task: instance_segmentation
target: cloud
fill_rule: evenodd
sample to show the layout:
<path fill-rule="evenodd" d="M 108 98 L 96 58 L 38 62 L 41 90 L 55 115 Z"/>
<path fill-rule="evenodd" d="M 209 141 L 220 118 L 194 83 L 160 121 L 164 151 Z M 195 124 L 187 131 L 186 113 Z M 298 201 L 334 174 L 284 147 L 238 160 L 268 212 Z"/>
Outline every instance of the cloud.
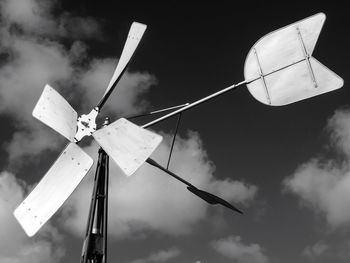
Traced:
<path fill-rule="evenodd" d="M 89 17 L 79 17 L 60 10 L 57 1 L 29 0 L 5 0 L 0 2 L 0 14 L 2 18 L 0 22 L 0 40 L 1 56 L 4 62 L 0 63 L 0 114 L 7 115 L 13 120 L 15 132 L 13 138 L 6 144 L 10 161 L 30 155 L 32 156 L 40 154 L 46 150 L 56 150 L 63 145 L 59 135 L 45 127 L 32 117 L 31 113 L 46 83 L 58 90 L 78 111 L 90 111 L 104 92 L 116 64 L 114 58 L 102 58 L 89 56 L 87 50 L 90 39 L 99 40 L 102 33 L 99 22 Z M 147 72 L 127 72 L 120 83 L 117 96 L 112 96 L 106 107 L 105 113 L 120 114 L 143 111 L 147 104 L 139 99 L 140 95 L 148 91 L 150 87 L 156 83 L 155 77 Z"/>
<path fill-rule="evenodd" d="M 157 83 L 156 79 L 153 75 L 146 72 L 141 73 L 139 72 L 126 72 L 121 79 L 116 89 L 112 94 L 109 101 L 106 104 L 104 110 L 110 113 L 114 116 L 119 115 L 130 115 L 144 110 L 148 104 L 145 100 L 141 100 L 140 96 L 148 91 L 151 87 Z M 85 72 L 82 73 L 80 77 L 80 83 L 84 88 L 85 93 L 84 104 L 90 108 L 97 105 L 99 97 L 100 99 L 104 93 L 115 68 L 117 64 L 116 59 L 106 58 L 108 59 L 93 59 Z"/>
<path fill-rule="evenodd" d="M 180 255 L 181 251 L 177 248 L 170 248 L 166 250 L 161 250 L 153 253 L 148 256 L 147 258 L 139 259 L 134 260 L 129 263 L 142 263 L 161 262 L 165 262 L 176 257 Z"/>
<path fill-rule="evenodd" d="M 330 144 L 333 148 L 335 157 L 326 159 L 321 157 L 313 159 L 299 166 L 295 173 L 284 180 L 284 185 L 285 189 L 299 197 L 303 204 L 317 212 L 324 214 L 329 225 L 335 228 L 342 226 L 350 226 L 350 207 L 348 201 L 350 198 L 350 111 L 346 109 L 335 111 L 335 113 L 328 122 L 327 129 L 330 134 Z"/>
<path fill-rule="evenodd" d="M 3 242 L 0 242 L 0 262 L 5 263 L 43 263 L 48 262 L 52 263 L 59 262 L 65 253 L 64 249 L 61 247 L 62 237 L 58 234 L 57 230 L 49 224 L 46 225 L 37 238 L 31 239 L 26 236 L 20 226 L 16 221 L 12 213 L 15 207 L 22 201 L 25 189 L 25 186 L 24 182 L 17 180 L 14 175 L 5 171 L 0 173 L 0 226 L 1 224 L 0 238 Z"/>
<path fill-rule="evenodd" d="M 244 244 L 239 236 L 229 236 L 228 238 L 216 240 L 211 243 L 212 247 L 220 254 L 228 258 L 233 260 L 237 263 L 265 263 L 269 262 L 269 261 L 262 248 L 259 244 L 250 244 L 248 245 Z"/>
<path fill-rule="evenodd" d="M 128 177 L 124 176 L 111 159 L 110 164 L 109 217 L 109 232 L 112 237 L 119 238 L 140 236 L 145 231 L 150 230 L 172 235 L 183 235 L 191 233 L 198 222 L 207 218 L 208 204 L 189 192 L 184 185 L 161 171 L 145 163 L 134 175 Z M 179 137 L 175 145 L 170 169 L 201 189 L 206 190 L 223 197 L 232 202 L 248 205 L 253 199 L 257 191 L 257 187 L 243 182 L 226 179 L 220 180 L 214 177 L 215 167 L 208 158 L 198 134 L 194 132 L 189 132 L 186 138 Z M 82 183 L 71 197 L 63 210 L 63 218 L 64 224 L 70 231 L 79 235 L 83 232 L 88 212 L 88 204 L 92 193 L 93 175 L 91 174 Z M 164 134 L 164 141 L 152 156 L 156 161 L 165 165 L 169 151 L 171 139 L 170 135 Z M 94 144 L 85 149 L 92 156 L 96 156 L 98 146 Z M 211 209 L 223 209 L 218 206 Z"/>
<path fill-rule="evenodd" d="M 51 1 L 39 0 L 3 0 L 0 6 L 2 10 L 3 23 L 7 26 L 11 27 L 15 27 L 23 33 L 41 37 L 41 36 L 53 38 L 60 38 L 65 37 L 77 39 L 97 38 L 101 38 L 101 29 L 99 24 L 95 19 L 88 17 L 83 17 L 75 16 L 67 12 L 63 12 L 59 9 L 58 0 Z"/>
<path fill-rule="evenodd" d="M 311 246 L 308 246 L 304 249 L 303 254 L 304 255 L 309 258 L 314 259 L 320 258 L 322 256 L 329 250 L 329 245 L 327 244 L 323 241 L 318 241 L 318 242 Z"/>

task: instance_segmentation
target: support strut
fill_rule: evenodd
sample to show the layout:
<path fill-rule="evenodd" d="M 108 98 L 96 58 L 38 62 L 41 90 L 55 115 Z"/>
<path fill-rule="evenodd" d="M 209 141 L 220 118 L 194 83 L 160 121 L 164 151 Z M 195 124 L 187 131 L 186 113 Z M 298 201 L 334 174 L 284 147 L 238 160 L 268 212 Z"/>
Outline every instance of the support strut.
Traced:
<path fill-rule="evenodd" d="M 108 192 L 109 170 L 109 157 L 101 147 L 98 153 L 99 153 L 92 196 L 91 200 L 86 232 L 85 238 L 83 246 L 81 259 L 80 263 L 107 263 L 107 230 L 108 208 Z M 108 120 L 106 118 L 105 125 L 108 125 Z"/>

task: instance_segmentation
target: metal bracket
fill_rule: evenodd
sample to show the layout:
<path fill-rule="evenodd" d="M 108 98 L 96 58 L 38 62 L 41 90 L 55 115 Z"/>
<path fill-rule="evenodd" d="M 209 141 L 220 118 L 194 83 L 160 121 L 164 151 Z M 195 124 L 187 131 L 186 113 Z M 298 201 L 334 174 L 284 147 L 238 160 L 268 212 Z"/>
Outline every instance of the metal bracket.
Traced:
<path fill-rule="evenodd" d="M 260 77 L 263 83 L 265 90 L 267 99 L 269 104 L 271 104 L 271 100 L 268 89 L 266 83 L 264 75 L 262 69 L 259 59 L 257 52 L 255 48 L 253 48 L 254 53 L 258 64 L 259 68 Z"/>
<path fill-rule="evenodd" d="M 98 108 L 94 108 L 88 115 L 84 114 L 78 117 L 77 124 L 77 131 L 74 138 L 75 142 L 80 142 L 83 137 L 87 136 L 91 136 L 96 130 L 96 118 L 99 112 Z"/>
<path fill-rule="evenodd" d="M 310 61 L 310 56 L 307 51 L 303 40 L 302 37 L 300 30 L 298 26 L 296 26 L 296 31 L 297 29 L 298 36 L 305 59 L 305 60 L 307 64 L 310 75 L 311 78 L 315 88 L 317 88 L 318 87 L 313 70 L 312 69 Z"/>

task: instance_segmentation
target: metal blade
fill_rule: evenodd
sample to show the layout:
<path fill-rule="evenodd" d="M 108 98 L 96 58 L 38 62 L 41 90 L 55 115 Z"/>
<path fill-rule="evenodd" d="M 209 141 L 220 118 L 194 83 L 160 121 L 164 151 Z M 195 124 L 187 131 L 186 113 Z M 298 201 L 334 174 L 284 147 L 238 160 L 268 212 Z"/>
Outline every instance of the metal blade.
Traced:
<path fill-rule="evenodd" d="M 146 160 L 158 146 L 162 140 L 162 136 L 161 136 L 138 126 L 123 118 L 122 118 L 95 132 L 93 136 L 98 143 L 105 151 L 117 164 L 123 171 L 128 176 L 132 175 Z"/>
<path fill-rule="evenodd" d="M 212 205 L 220 204 L 221 205 L 232 210 L 237 212 L 241 214 L 243 214 L 243 212 L 225 200 L 215 195 L 205 191 L 198 189 L 195 187 L 188 186 L 187 189 L 194 194 L 203 200 Z"/>
<path fill-rule="evenodd" d="M 187 185 L 187 189 L 194 194 L 211 205 L 220 204 L 226 207 L 239 213 L 243 214 L 243 212 L 225 200 L 215 195 L 197 188 L 193 185 L 179 176 L 162 166 L 152 159 L 149 157 L 146 161 L 151 165 L 158 168 L 179 181 Z"/>
<path fill-rule="evenodd" d="M 76 132 L 77 122 L 77 113 L 65 99 L 56 91 L 48 85 L 46 85 L 32 113 L 33 116 L 47 125 L 65 137 L 72 142 L 74 141 L 74 136 Z"/>
<path fill-rule="evenodd" d="M 326 88 L 318 71 L 314 67 L 314 60 L 311 56 L 326 17 L 323 12 L 302 20 L 268 34 L 259 40 L 252 48 L 248 54 L 245 62 L 244 73 L 248 88 L 251 94 L 259 101 L 268 105 L 277 106 L 285 105 L 327 92 L 341 87 L 342 85 L 329 86 L 328 83 Z"/>
<path fill-rule="evenodd" d="M 92 166 L 93 162 L 92 158 L 83 151 L 80 147 L 73 143 L 69 143 L 65 149 L 38 184 L 20 205 L 14 210 L 14 215 L 28 236 L 33 236 L 51 217 L 62 205 L 71 194 Z"/>
<path fill-rule="evenodd" d="M 97 107 L 101 108 L 114 88 L 121 77 L 136 49 L 147 27 L 146 25 L 137 22 L 133 22 L 129 31 L 128 36 L 126 41 L 121 55 L 116 68 L 107 88 L 102 98 Z"/>

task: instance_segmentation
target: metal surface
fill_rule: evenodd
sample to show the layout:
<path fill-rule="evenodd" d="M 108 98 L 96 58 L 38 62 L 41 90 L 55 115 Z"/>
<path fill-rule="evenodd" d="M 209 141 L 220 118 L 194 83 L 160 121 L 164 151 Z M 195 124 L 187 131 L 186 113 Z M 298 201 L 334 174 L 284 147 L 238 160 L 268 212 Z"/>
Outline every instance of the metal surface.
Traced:
<path fill-rule="evenodd" d="M 316 78 L 317 84 L 317 88 L 315 88 L 314 83 L 308 71 L 308 65 L 306 61 L 266 77 L 267 86 L 273 91 L 275 97 L 272 97 L 272 101 L 278 101 L 278 105 L 285 105 L 295 101 L 301 100 L 322 94 L 339 88 L 343 86 L 343 80 L 338 76 L 315 59 L 316 58 L 310 57 L 310 63 Z M 284 87 L 280 87 L 281 83 L 283 83 Z"/>
<path fill-rule="evenodd" d="M 65 137 L 72 142 L 74 141 L 74 137 L 76 130 L 77 113 L 63 97 L 56 91 L 48 85 L 46 85 L 32 113 L 33 116 L 53 129 Z"/>
<path fill-rule="evenodd" d="M 169 170 L 165 168 L 149 157 L 146 161 L 146 162 L 155 167 L 163 171 L 174 178 L 183 183 L 186 185 L 188 190 L 203 200 L 212 205 L 214 205 L 219 204 L 239 213 L 243 214 L 243 212 L 225 200 L 215 195 L 197 188 L 193 185 Z"/>
<path fill-rule="evenodd" d="M 108 201 L 108 192 L 109 170 L 109 159 L 107 154 L 100 148 L 94 183 L 93 191 L 91 200 L 89 213 L 86 232 L 82 252 L 81 263 L 107 263 L 107 235 Z"/>
<path fill-rule="evenodd" d="M 14 212 L 16 218 L 28 236 L 32 236 L 42 227 L 44 223 L 50 219 L 53 214 L 57 211 L 74 190 L 92 166 L 93 162 L 92 158 L 85 153 L 80 147 L 73 143 L 69 143 L 56 161 L 38 184 L 20 205 L 16 209 Z"/>
<path fill-rule="evenodd" d="M 111 158 L 113 159 L 126 175 L 130 176 L 139 168 L 158 146 L 162 140 L 162 136 L 156 134 L 150 131 L 144 129 L 123 118 L 122 117 L 108 126 L 97 131 L 92 135 L 95 139 Z"/>
<path fill-rule="evenodd" d="M 163 112 L 173 110 L 175 109 L 184 107 L 189 105 L 191 103 L 186 103 L 184 104 L 183 104 L 166 108 L 149 112 L 149 113 L 140 114 L 128 116 L 125 117 L 125 119 L 129 119 L 128 120 L 136 118 L 148 116 Z"/>
<path fill-rule="evenodd" d="M 144 128 L 147 128 L 152 126 L 175 115 L 179 114 L 178 113 L 186 111 L 190 109 L 216 97 L 224 94 L 238 87 L 248 83 L 250 81 L 243 80 L 245 81 L 239 82 L 241 83 L 234 84 L 226 88 L 212 94 L 196 101 L 188 105 L 181 108 L 161 117 L 150 122 L 141 126 Z M 256 79 L 259 78 L 258 76 Z"/>
<path fill-rule="evenodd" d="M 175 144 L 176 138 L 178 131 L 181 119 L 182 113 L 179 113 L 177 121 L 175 130 L 174 132 L 172 141 L 170 150 L 168 159 L 166 169 L 170 169 L 169 168 L 170 163 L 173 150 Z"/>
<path fill-rule="evenodd" d="M 80 116 L 79 117 L 77 121 L 77 127 L 78 129 L 75 135 L 74 140 L 76 142 L 82 141 L 81 140 L 82 138 L 86 136 L 91 136 L 96 130 L 96 118 L 98 114 L 98 110 L 95 108 L 88 114 L 84 114 Z"/>
<path fill-rule="evenodd" d="M 129 31 L 128 36 L 126 41 L 121 55 L 116 68 L 107 88 L 102 98 L 97 106 L 100 110 L 101 109 L 111 93 L 120 79 L 135 51 L 147 27 L 146 25 L 137 22 L 133 22 Z"/>
<path fill-rule="evenodd" d="M 257 42 L 249 52 L 245 62 L 244 73 L 246 80 L 258 79 L 255 81 L 250 81 L 247 85 L 250 92 L 257 100 L 263 103 L 274 106 L 282 106 L 340 88 L 343 84 L 343 80 L 318 62 L 311 56 L 326 17 L 323 13 L 320 13 L 282 28 L 266 35 Z M 323 72 L 327 72 L 327 78 L 322 77 Z M 318 69 L 313 68 L 317 64 Z"/>

